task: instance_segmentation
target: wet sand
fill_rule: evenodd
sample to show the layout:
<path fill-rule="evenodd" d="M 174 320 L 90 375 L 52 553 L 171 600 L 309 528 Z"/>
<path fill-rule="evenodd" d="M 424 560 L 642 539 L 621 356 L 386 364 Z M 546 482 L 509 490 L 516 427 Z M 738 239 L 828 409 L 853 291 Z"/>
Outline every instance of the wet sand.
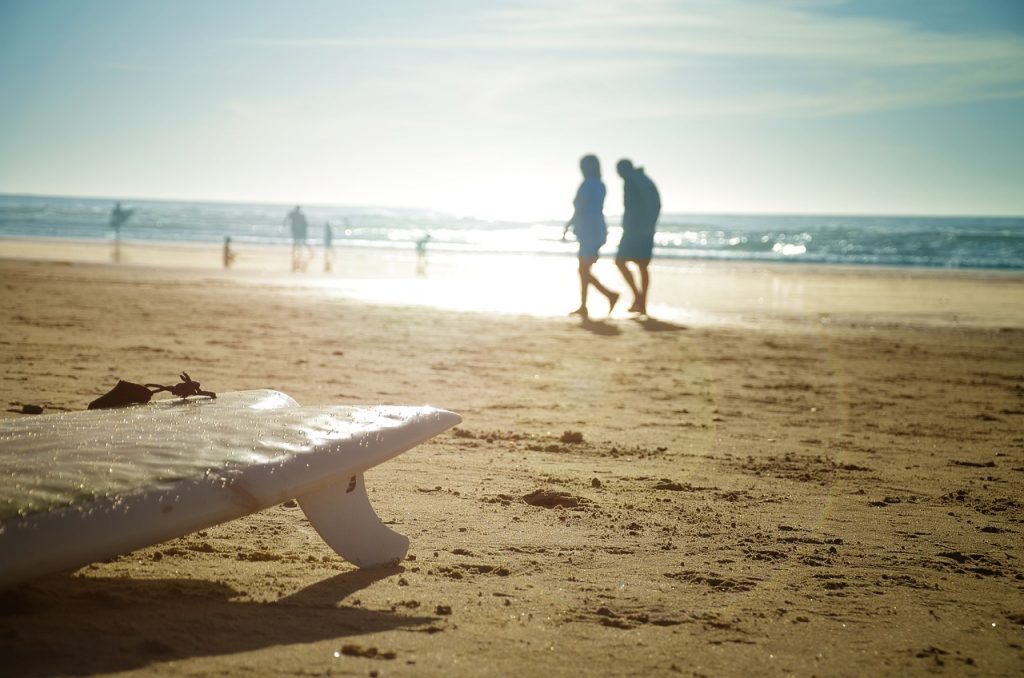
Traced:
<path fill-rule="evenodd" d="M 160 382 L 185 370 L 213 391 L 276 387 L 305 404 L 405 403 L 444 406 L 465 416 L 462 426 L 366 474 L 371 498 L 384 520 L 411 538 L 410 557 L 395 568 L 365 573 L 347 565 L 320 541 L 294 505 L 284 505 L 218 527 L 0 594 L 0 653 L 12 674 L 45 676 L 129 672 L 152 674 L 477 675 L 1017 674 L 1024 658 L 1024 280 L 1020 276 L 702 264 L 665 266 L 656 277 L 652 319 L 614 317 L 584 323 L 554 314 L 486 313 L 472 306 L 506 299 L 500 283 L 467 273 L 474 265 L 432 256 L 426 279 L 400 273 L 409 260 L 368 260 L 365 282 L 255 270 L 217 271 L 217 259 L 164 257 L 115 267 L 69 255 L 45 263 L 6 245 L 0 249 L 3 282 L 0 397 L 8 409 L 36 403 L 49 411 L 80 409 L 120 379 Z M 538 262 L 540 286 L 557 284 L 544 308 L 573 307 L 575 277 L 558 260 Z M 474 304 L 436 298 L 459 287 L 460 276 L 483 290 Z"/>

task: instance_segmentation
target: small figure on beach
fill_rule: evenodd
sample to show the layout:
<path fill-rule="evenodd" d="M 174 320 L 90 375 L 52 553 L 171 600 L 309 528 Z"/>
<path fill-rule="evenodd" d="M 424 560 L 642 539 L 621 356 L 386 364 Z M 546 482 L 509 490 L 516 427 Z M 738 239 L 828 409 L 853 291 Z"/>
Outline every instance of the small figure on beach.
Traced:
<path fill-rule="evenodd" d="M 292 239 L 292 271 L 306 271 L 308 260 L 312 258 L 313 252 L 307 241 L 308 222 L 300 206 L 297 206 L 285 216 L 285 221 L 290 227 Z"/>
<path fill-rule="evenodd" d="M 333 255 L 333 231 L 328 219 L 324 224 L 323 240 L 324 244 L 324 271 L 328 273 L 332 271 Z"/>
<path fill-rule="evenodd" d="M 616 264 L 633 294 L 634 300 L 628 311 L 642 315 L 647 315 L 647 301 L 649 286 L 649 265 L 651 261 L 656 224 L 661 208 L 660 195 L 654 183 L 645 173 L 643 168 L 635 167 L 629 159 L 622 159 L 617 164 L 617 172 L 623 180 L 624 210 L 622 220 L 622 234 L 616 258 Z M 635 279 L 628 263 L 636 264 L 639 280 Z"/>
<path fill-rule="evenodd" d="M 580 306 L 569 314 L 579 316 L 585 319 L 589 317 L 587 308 L 588 290 L 591 284 L 608 299 L 610 316 L 620 295 L 605 287 L 594 275 L 591 269 L 598 259 L 600 247 L 607 241 L 607 228 L 603 212 L 606 189 L 601 179 L 600 165 L 597 156 L 587 155 L 580 159 L 580 168 L 584 178 L 573 201 L 574 213 L 565 225 L 562 236 L 563 241 L 571 227 L 579 244 L 578 265 L 580 284 Z"/>
<path fill-rule="evenodd" d="M 110 227 L 113 231 L 113 240 L 112 259 L 115 263 L 120 261 L 121 257 L 120 240 L 120 230 L 122 225 L 129 219 L 133 212 L 133 209 L 124 209 L 118 200 L 111 212 L 109 220 Z"/>
<path fill-rule="evenodd" d="M 432 239 L 429 233 L 427 233 L 416 242 L 417 260 L 417 276 L 424 276 L 426 272 L 426 251 L 427 243 Z"/>
<path fill-rule="evenodd" d="M 237 256 L 236 252 L 231 249 L 231 236 L 225 236 L 222 255 L 223 261 L 223 266 L 225 269 L 229 269 Z"/>

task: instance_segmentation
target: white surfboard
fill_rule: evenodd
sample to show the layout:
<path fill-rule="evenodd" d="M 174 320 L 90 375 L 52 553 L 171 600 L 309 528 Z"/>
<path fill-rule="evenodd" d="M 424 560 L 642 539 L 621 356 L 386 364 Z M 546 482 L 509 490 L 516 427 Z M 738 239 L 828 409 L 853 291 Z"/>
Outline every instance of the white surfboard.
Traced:
<path fill-rule="evenodd" d="M 408 539 L 385 526 L 369 504 L 362 473 L 461 422 L 458 414 L 429 407 L 302 407 L 284 393 L 264 390 L 226 393 L 215 399 L 198 398 L 167 400 L 125 408 L 53 414 L 0 422 L 0 588 L 39 576 L 75 568 L 235 519 L 294 498 L 318 533 L 339 554 L 359 567 L 375 567 L 399 561 L 406 555 Z"/>

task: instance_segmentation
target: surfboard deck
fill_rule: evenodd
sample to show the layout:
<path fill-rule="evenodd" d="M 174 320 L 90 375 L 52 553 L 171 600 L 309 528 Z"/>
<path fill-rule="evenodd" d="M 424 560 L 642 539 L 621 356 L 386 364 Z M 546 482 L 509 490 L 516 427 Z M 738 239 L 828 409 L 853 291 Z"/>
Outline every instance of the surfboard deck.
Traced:
<path fill-rule="evenodd" d="M 0 588 L 43 575 L 68 570 L 210 527 L 295 498 L 315 529 L 336 552 L 359 567 L 374 567 L 396 562 L 405 556 L 409 541 L 383 524 L 369 504 L 362 473 L 461 422 L 458 414 L 430 407 L 303 407 L 284 393 L 262 390 L 225 393 L 214 399 L 198 398 L 167 400 L 119 409 L 61 413 L 0 422 Z"/>

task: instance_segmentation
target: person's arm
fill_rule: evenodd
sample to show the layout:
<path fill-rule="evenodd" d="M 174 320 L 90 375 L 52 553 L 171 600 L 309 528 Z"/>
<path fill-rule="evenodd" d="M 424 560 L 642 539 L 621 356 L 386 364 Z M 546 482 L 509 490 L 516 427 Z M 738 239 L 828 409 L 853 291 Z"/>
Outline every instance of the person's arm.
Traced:
<path fill-rule="evenodd" d="M 566 236 L 570 228 L 574 225 L 584 200 L 584 185 L 581 184 L 573 201 L 574 211 L 572 217 L 566 222 L 562 236 L 562 241 L 566 241 Z"/>
<path fill-rule="evenodd" d="M 561 235 L 561 240 L 564 241 L 567 239 L 566 237 L 569 230 L 572 226 L 575 220 L 575 213 L 566 223 L 564 227 L 562 237 Z"/>
<path fill-rule="evenodd" d="M 636 190 L 635 179 L 631 176 L 627 174 L 623 182 L 623 203 L 624 213 L 636 207 Z"/>

